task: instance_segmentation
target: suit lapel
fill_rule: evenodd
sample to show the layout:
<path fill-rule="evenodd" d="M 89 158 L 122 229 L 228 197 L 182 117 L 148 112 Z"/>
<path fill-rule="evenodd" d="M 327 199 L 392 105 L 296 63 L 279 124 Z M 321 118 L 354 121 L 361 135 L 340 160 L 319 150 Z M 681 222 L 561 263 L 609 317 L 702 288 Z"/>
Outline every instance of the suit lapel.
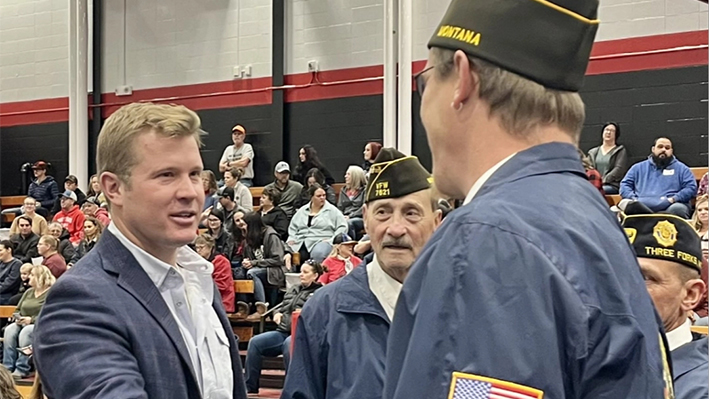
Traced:
<path fill-rule="evenodd" d="M 195 370 L 193 368 L 191 359 L 178 325 L 156 286 L 134 257 L 110 231 L 105 231 L 95 248 L 102 258 L 103 269 L 117 274 L 117 284 L 132 295 L 158 323 L 171 340 L 184 364 L 189 370 L 195 386 L 198 386 Z"/>

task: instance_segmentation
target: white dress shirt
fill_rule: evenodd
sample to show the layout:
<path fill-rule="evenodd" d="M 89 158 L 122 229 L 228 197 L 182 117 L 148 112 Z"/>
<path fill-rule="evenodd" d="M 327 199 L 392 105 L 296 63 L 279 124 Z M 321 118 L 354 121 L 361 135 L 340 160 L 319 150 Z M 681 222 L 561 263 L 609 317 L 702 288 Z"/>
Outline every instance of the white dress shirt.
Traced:
<path fill-rule="evenodd" d="M 691 322 L 688 317 L 684 323 L 675 329 L 671 331 L 666 333 L 669 349 L 670 351 L 674 351 L 677 348 L 692 341 L 693 337 L 691 331 Z"/>
<path fill-rule="evenodd" d="M 190 356 L 194 372 L 204 399 L 230 399 L 233 395 L 233 377 L 228 338 L 212 305 L 214 285 L 212 278 L 213 265 L 186 246 L 177 250 L 177 267 L 172 266 L 149 254 L 129 240 L 112 222 L 108 228 L 131 253 L 158 289 L 177 324 Z"/>
<path fill-rule="evenodd" d="M 388 317 L 390 322 L 393 320 L 396 303 L 402 288 L 402 284 L 383 271 L 375 255 L 370 263 L 366 267 L 370 289 L 380 303 Z"/>
<path fill-rule="evenodd" d="M 471 188 L 466 197 L 464 201 L 463 205 L 465 205 L 472 201 L 472 200 L 480 189 L 485 183 L 493 174 L 513 157 L 518 153 L 515 152 L 509 156 L 499 162 L 480 176 L 480 177 L 474 184 Z"/>

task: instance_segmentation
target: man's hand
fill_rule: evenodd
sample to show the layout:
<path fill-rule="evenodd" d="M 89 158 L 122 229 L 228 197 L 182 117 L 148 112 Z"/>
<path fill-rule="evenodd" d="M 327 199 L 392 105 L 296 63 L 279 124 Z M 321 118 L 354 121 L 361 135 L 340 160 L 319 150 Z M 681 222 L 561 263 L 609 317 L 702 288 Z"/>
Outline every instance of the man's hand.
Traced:
<path fill-rule="evenodd" d="M 675 198 L 671 197 L 669 198 L 667 198 L 667 199 L 670 204 L 674 204 L 675 202 Z"/>
<path fill-rule="evenodd" d="M 283 314 L 281 313 L 276 313 L 273 317 L 273 321 L 278 325 L 281 323 L 283 316 Z"/>
<path fill-rule="evenodd" d="M 252 268 L 252 264 L 250 260 L 251 259 L 244 259 L 242 262 L 242 267 L 245 269 L 250 269 Z"/>
<path fill-rule="evenodd" d="M 26 326 L 31 324 L 31 317 L 22 317 L 17 320 L 17 324 L 18 324 L 22 326 Z"/>

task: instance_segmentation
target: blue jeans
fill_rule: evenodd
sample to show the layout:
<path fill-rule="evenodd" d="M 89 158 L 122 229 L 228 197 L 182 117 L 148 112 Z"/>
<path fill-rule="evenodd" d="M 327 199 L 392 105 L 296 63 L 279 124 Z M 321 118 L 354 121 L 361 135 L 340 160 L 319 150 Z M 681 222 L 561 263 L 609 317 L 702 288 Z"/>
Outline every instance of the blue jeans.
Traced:
<path fill-rule="evenodd" d="M 263 357 L 276 357 L 283 354 L 285 368 L 287 373 L 290 357 L 290 334 L 278 331 L 270 331 L 255 336 L 249 341 L 245 363 L 245 375 L 247 392 L 252 393 L 258 393 L 259 389 L 259 381 L 261 374 Z"/>
<path fill-rule="evenodd" d="M 34 324 L 23 327 L 13 322 L 5 328 L 3 347 L 3 365 L 10 371 L 17 371 L 24 375 L 30 374 L 29 357 L 18 351 L 17 348 L 21 348 L 32 345 L 32 339 Z"/>
<path fill-rule="evenodd" d="M 326 241 L 322 241 L 315 245 L 310 253 L 310 259 L 321 263 L 328 257 L 332 250 L 332 244 Z"/>
<path fill-rule="evenodd" d="M 357 217 L 355 218 L 350 218 L 348 221 L 348 236 L 354 240 L 358 240 L 361 238 L 359 234 L 364 228 L 364 222 L 362 218 Z"/>
<path fill-rule="evenodd" d="M 691 216 L 691 209 L 688 204 L 680 203 L 673 203 L 662 213 L 668 213 L 688 220 Z"/>
<path fill-rule="evenodd" d="M 246 274 L 247 278 L 253 280 L 254 284 L 254 296 L 256 301 L 266 302 L 266 300 L 264 284 L 267 284 L 267 268 L 253 267 L 247 270 Z"/>
<path fill-rule="evenodd" d="M 244 186 L 249 187 L 253 187 L 253 180 L 251 179 L 241 179 L 240 181 Z"/>

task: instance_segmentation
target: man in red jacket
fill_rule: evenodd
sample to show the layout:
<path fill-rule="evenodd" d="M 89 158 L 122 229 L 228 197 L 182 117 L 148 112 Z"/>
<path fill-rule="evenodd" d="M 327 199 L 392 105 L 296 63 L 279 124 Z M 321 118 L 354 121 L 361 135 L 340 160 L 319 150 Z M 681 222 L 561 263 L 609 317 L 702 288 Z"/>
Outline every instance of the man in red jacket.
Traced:
<path fill-rule="evenodd" d="M 87 198 L 81 208 L 81 209 L 85 216 L 91 216 L 96 218 L 102 225 L 104 229 L 107 227 L 110 222 L 110 218 L 108 212 L 105 208 L 100 207 L 100 202 L 97 196 L 92 196 Z"/>
<path fill-rule="evenodd" d="M 73 191 L 67 190 L 61 195 L 61 210 L 54 216 L 53 221 L 59 222 L 65 228 L 70 232 L 70 240 L 75 247 L 79 242 L 83 237 L 83 228 L 85 220 L 85 216 L 84 215 L 76 204 L 77 200 L 77 196 Z"/>

